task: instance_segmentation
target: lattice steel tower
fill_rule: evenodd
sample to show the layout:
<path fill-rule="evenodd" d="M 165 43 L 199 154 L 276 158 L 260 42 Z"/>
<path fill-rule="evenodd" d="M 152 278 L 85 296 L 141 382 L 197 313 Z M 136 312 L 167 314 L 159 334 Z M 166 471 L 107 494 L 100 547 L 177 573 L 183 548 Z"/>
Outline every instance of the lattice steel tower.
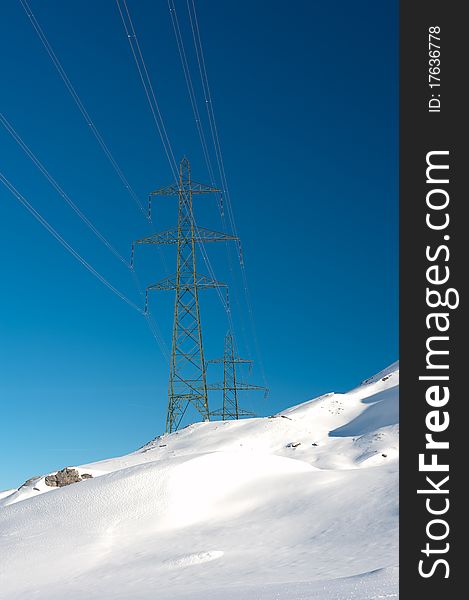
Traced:
<path fill-rule="evenodd" d="M 196 243 L 238 240 L 234 236 L 197 227 L 193 215 L 193 195 L 220 192 L 216 188 L 192 181 L 189 161 L 185 158 L 180 162 L 179 182 L 151 192 L 150 199 L 154 196 L 176 196 L 178 200 L 178 226 L 136 241 L 137 244 L 177 244 L 177 269 L 175 275 L 166 278 L 147 288 L 147 292 L 154 290 L 175 290 L 174 320 L 173 327 L 166 427 L 166 431 L 170 433 L 178 429 L 187 410 L 191 406 L 199 413 L 203 420 L 210 420 L 210 412 L 209 408 L 199 303 L 199 290 L 218 287 L 225 285 L 205 275 L 198 275 L 196 267 Z"/>
<path fill-rule="evenodd" d="M 242 364 L 247 364 L 252 365 L 252 360 L 245 359 L 238 357 L 235 351 L 233 335 L 229 330 L 225 337 L 223 358 L 213 359 L 207 363 L 214 363 L 223 364 L 224 379 L 222 383 L 210 384 L 206 387 L 210 390 L 223 390 L 223 409 L 210 413 L 215 416 L 221 416 L 223 420 L 232 419 L 238 419 L 242 416 L 252 416 L 255 414 L 239 408 L 238 395 L 238 391 L 250 391 L 254 390 L 268 392 L 267 388 L 238 381 L 237 374 L 237 365 Z"/>

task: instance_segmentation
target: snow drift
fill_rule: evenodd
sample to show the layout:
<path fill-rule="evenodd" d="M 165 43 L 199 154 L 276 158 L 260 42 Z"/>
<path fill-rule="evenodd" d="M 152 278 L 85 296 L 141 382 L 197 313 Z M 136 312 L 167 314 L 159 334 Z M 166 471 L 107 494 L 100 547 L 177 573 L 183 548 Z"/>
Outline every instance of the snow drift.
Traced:
<path fill-rule="evenodd" d="M 266 418 L 195 424 L 173 434 L 160 436 L 133 454 L 77 467 L 79 473 L 89 473 L 94 477 L 62 488 L 49 488 L 41 477 L 16 490 L 0 493 L 0 598 L 5 599 L 66 600 L 146 599 L 241 600 L 311 600 L 397 598 L 397 579 L 398 363 L 345 394 L 328 394 Z"/>

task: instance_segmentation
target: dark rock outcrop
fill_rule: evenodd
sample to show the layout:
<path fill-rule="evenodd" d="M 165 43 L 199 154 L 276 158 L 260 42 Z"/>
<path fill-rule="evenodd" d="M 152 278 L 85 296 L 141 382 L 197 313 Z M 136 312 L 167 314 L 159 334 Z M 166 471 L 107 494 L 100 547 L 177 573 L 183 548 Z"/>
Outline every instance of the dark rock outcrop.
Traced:
<path fill-rule="evenodd" d="M 80 475 L 77 469 L 71 468 L 66 467 L 53 475 L 49 475 L 45 477 L 45 482 L 47 486 L 54 487 L 63 487 L 75 483 L 82 481 L 82 480 L 92 478 L 92 475 L 85 473 Z"/>

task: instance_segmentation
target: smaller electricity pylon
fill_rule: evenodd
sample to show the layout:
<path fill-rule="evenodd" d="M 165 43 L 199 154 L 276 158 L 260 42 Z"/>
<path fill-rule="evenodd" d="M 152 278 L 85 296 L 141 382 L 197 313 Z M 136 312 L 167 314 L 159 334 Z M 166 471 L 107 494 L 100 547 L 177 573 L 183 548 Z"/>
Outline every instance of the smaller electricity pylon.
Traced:
<path fill-rule="evenodd" d="M 224 347 L 224 354 L 222 358 L 214 359 L 207 361 L 207 363 L 218 364 L 223 364 L 224 376 L 222 383 L 207 384 L 207 390 L 223 390 L 223 408 L 212 412 L 211 415 L 216 416 L 221 416 L 223 420 L 234 419 L 238 419 L 243 416 L 254 416 L 254 413 L 240 409 L 238 399 L 238 392 L 243 391 L 263 391 L 267 397 L 268 392 L 267 388 L 238 381 L 237 374 L 237 365 L 242 364 L 248 364 L 252 367 L 252 360 L 244 359 L 237 356 L 234 346 L 234 339 L 230 330 L 225 336 Z"/>

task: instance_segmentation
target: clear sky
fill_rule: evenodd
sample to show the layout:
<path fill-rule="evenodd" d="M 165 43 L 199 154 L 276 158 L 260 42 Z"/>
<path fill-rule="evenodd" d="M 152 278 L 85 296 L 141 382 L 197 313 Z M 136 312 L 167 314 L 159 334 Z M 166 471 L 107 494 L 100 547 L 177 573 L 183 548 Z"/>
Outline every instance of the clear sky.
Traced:
<path fill-rule="evenodd" d="M 223 244 L 206 246 L 218 279 L 230 284 L 239 351 L 257 362 L 249 381 L 263 385 L 264 375 L 271 392 L 268 401 L 253 392 L 242 404 L 263 416 L 329 391 L 345 391 L 397 359 L 398 143 L 397 2 L 368 0 L 327 2 L 310 0 L 288 3 L 277 0 L 197 0 L 199 23 L 234 214 L 243 246 L 259 352 L 252 331 L 235 253 L 231 253 L 232 271 Z M 167 399 L 168 367 L 143 318 L 101 284 L 59 245 L 4 187 L 0 186 L 0 248 L 2 260 L 0 303 L 0 489 L 16 486 L 30 476 L 131 451 L 163 431 Z M 1 4 L 1 112 L 83 212 L 123 255 L 129 256 L 131 242 L 151 231 L 104 155 L 49 59 L 19 1 L 7 0 Z M 139 198 L 172 180 L 115 2 L 111 0 L 30 0 L 30 5 L 87 110 Z M 127 0 L 175 157 L 189 156 L 195 179 L 210 183 L 191 108 L 166 0 Z M 76 216 L 5 130 L 0 125 L 0 170 L 87 261 L 138 304 L 142 303 L 130 273 Z M 207 358 L 222 355 L 226 321 L 215 291 L 200 294 Z M 185 1 L 175 0 L 205 130 L 210 138 Z M 135 266 L 144 286 L 166 275 L 155 247 L 139 247 Z M 151 297 L 151 310 L 168 345 L 172 326 L 172 294 L 159 292 Z M 195 211 L 199 226 L 222 229 L 215 198 L 196 199 Z M 164 230 L 176 222 L 176 201 L 161 198 L 155 206 L 153 231 Z M 175 259 L 174 248 L 166 249 L 163 257 L 172 272 Z"/>

